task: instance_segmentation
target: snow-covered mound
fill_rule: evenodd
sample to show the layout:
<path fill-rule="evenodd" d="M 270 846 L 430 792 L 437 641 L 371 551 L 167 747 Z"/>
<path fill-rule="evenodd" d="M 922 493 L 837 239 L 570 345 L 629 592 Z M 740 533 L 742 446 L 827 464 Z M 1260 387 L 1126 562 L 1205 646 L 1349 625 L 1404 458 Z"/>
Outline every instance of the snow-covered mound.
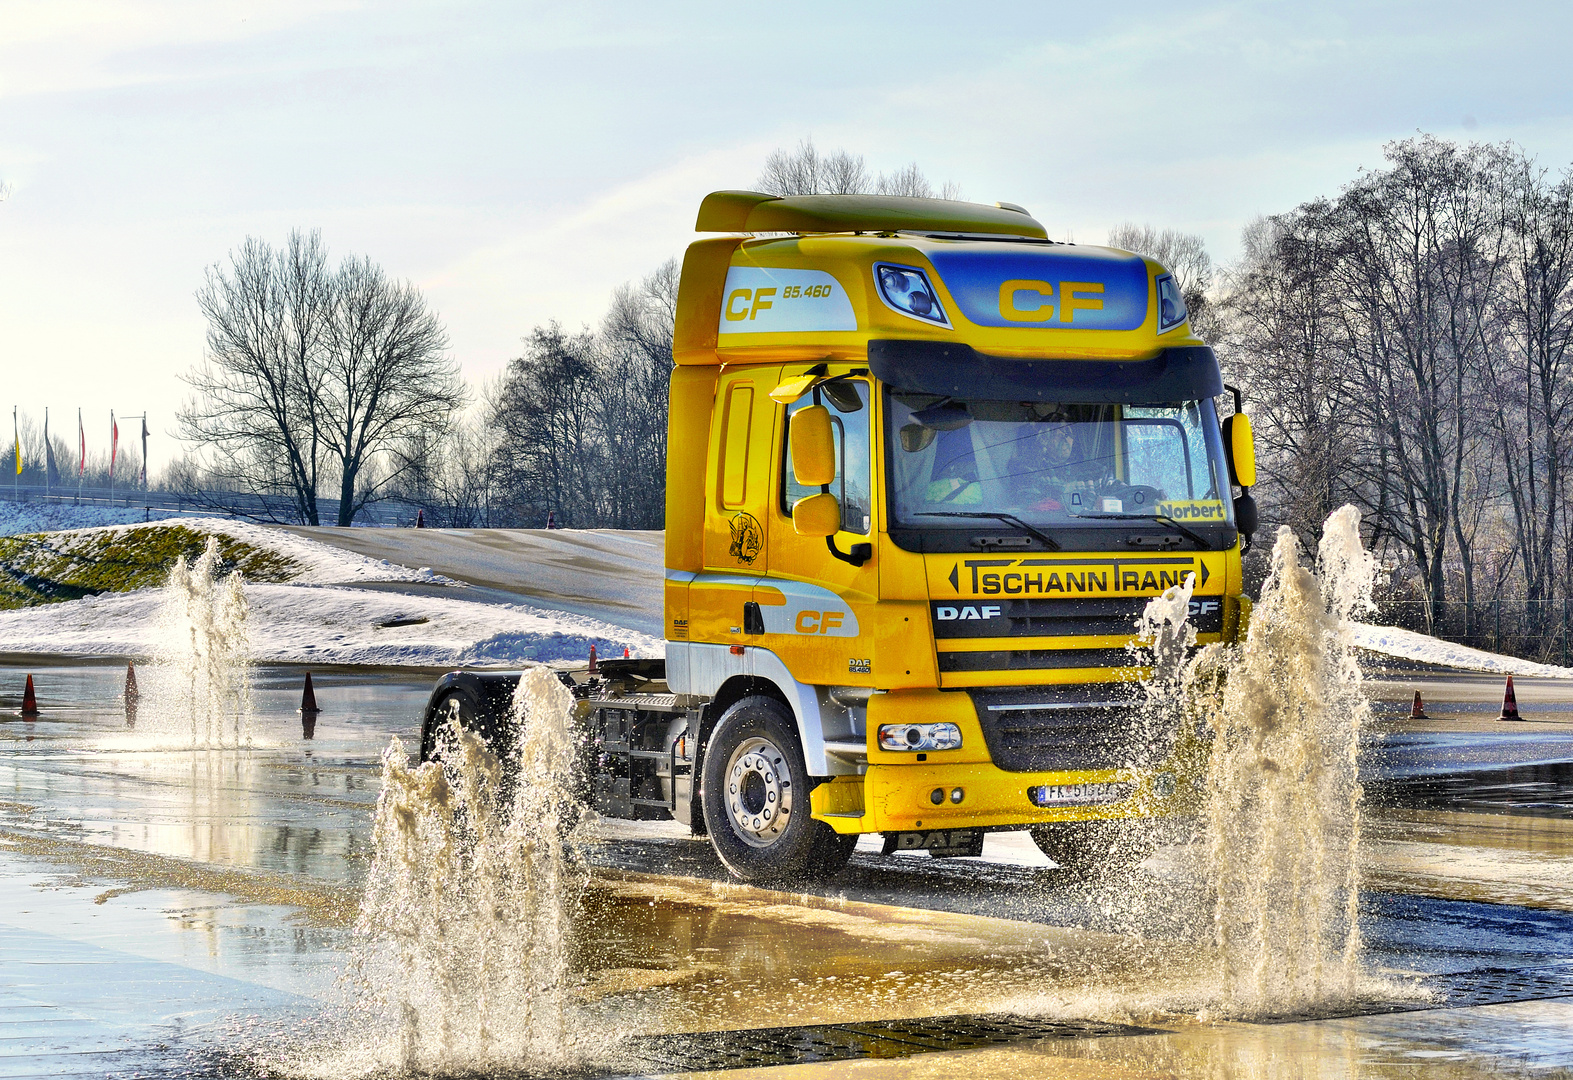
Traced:
<path fill-rule="evenodd" d="M 296 535 L 279 528 L 225 518 L 191 518 L 179 522 L 189 528 L 228 535 L 251 545 L 273 551 L 305 569 L 293 579 L 296 584 L 343 584 L 365 582 L 407 582 L 461 587 L 463 583 L 433 572 L 429 567 L 412 568 L 381 559 L 374 559 Z"/>
<path fill-rule="evenodd" d="M 1384 655 L 1437 666 L 1492 673 L 1553 678 L 1573 678 L 1573 669 L 1501 655 L 1449 642 L 1417 632 L 1395 627 L 1355 624 L 1354 629 L 1354 643 L 1359 648 Z"/>
<path fill-rule="evenodd" d="M 139 509 L 136 521 L 52 531 L 42 543 L 52 552 L 69 557 L 75 555 L 96 558 L 105 550 L 105 542 L 119 538 L 131 541 L 130 550 L 138 550 L 137 538 L 154 539 L 175 529 L 195 534 L 227 536 L 249 547 L 274 554 L 291 566 L 286 579 L 299 584 L 329 584 L 375 582 L 406 582 L 460 587 L 463 583 L 433 572 L 429 567 L 412 568 L 324 544 L 277 528 L 224 517 L 182 517 L 147 523 L 141 522 Z M 0 508 L 32 509 L 32 504 L 0 504 Z M 88 509 L 107 514 L 119 512 L 106 509 L 64 507 L 60 509 Z M 10 535 L 40 531 L 16 529 Z M 122 553 L 117 559 L 124 561 L 128 556 Z"/>
<path fill-rule="evenodd" d="M 54 503 L 32 503 L 0 502 L 0 536 L 36 533 L 163 520 L 180 515 L 172 511 L 155 510 L 147 511 L 140 507 L 112 507 Z"/>
<path fill-rule="evenodd" d="M 625 646 L 633 656 L 660 657 L 662 641 L 590 617 L 517 605 L 492 604 L 343 587 L 278 584 L 246 585 L 253 660 L 261 662 L 423 667 L 493 665 L 585 659 L 593 643 L 602 657 L 621 657 Z M 0 652 L 46 653 L 79 656 L 150 656 L 158 650 L 158 610 L 163 598 L 162 589 L 145 589 L 129 593 L 108 593 L 75 601 L 0 612 Z"/>

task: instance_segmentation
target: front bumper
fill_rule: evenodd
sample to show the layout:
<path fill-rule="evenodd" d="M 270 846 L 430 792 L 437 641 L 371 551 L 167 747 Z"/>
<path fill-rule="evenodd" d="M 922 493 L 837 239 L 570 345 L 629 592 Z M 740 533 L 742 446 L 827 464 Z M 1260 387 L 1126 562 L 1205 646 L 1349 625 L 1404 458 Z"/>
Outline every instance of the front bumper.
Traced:
<path fill-rule="evenodd" d="M 1200 805 L 1201 775 L 1172 761 L 1153 769 L 1030 773 L 1005 771 L 989 763 L 951 763 L 927 765 L 870 765 L 864 775 L 836 777 L 814 789 L 811 798 L 813 817 L 830 825 L 837 833 L 854 834 L 937 828 L 1022 827 L 1045 822 L 1179 816 L 1194 813 Z M 1132 784 L 1129 794 L 1112 801 L 1045 807 L 1035 805 L 1028 792 L 1037 786 L 1059 787 Z M 964 794 L 959 804 L 951 801 L 950 792 L 959 787 Z M 931 799 L 936 788 L 944 793 L 944 801 L 937 805 Z"/>

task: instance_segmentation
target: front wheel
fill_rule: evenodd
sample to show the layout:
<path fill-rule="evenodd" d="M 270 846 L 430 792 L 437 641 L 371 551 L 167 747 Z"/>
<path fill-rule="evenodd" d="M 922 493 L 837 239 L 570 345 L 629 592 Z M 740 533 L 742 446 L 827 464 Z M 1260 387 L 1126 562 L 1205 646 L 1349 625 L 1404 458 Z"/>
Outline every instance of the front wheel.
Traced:
<path fill-rule="evenodd" d="M 843 838 L 811 816 L 810 794 L 813 784 L 808 774 L 792 716 L 783 704 L 771 698 L 752 695 L 733 704 L 718 721 L 705 749 L 702 781 L 704 818 L 713 847 L 731 874 L 741 880 L 762 884 L 783 884 L 831 877 L 845 866 L 857 837 Z"/>

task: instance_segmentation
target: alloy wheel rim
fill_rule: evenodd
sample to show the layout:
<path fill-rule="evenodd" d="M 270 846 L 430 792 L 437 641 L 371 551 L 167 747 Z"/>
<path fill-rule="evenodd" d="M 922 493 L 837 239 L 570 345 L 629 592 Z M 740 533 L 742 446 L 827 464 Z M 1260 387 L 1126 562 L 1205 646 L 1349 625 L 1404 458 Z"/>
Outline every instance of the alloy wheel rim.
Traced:
<path fill-rule="evenodd" d="M 727 765 L 725 799 L 729 821 L 738 838 L 751 847 L 767 848 L 780 841 L 788 825 L 793 806 L 792 787 L 785 754 L 768 739 L 756 736 L 744 740 L 732 754 Z"/>

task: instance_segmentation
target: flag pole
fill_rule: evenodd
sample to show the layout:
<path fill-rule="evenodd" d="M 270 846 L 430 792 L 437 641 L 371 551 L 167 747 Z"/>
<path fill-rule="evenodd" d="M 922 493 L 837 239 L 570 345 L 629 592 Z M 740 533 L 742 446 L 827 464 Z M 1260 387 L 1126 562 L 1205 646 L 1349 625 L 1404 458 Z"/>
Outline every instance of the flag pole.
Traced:
<path fill-rule="evenodd" d="M 78 505 L 81 501 L 83 478 L 85 471 L 85 430 L 82 419 L 81 408 L 79 407 L 79 477 Z"/>
<path fill-rule="evenodd" d="M 46 415 L 44 428 L 45 454 L 46 502 L 51 494 L 49 467 L 52 452 L 49 443 L 48 420 L 48 406 L 46 406 Z"/>
<path fill-rule="evenodd" d="M 13 406 L 13 424 L 15 459 L 15 467 L 13 479 L 13 501 L 19 501 L 19 478 L 21 471 L 21 456 L 19 438 L 19 431 L 16 406 Z"/>

